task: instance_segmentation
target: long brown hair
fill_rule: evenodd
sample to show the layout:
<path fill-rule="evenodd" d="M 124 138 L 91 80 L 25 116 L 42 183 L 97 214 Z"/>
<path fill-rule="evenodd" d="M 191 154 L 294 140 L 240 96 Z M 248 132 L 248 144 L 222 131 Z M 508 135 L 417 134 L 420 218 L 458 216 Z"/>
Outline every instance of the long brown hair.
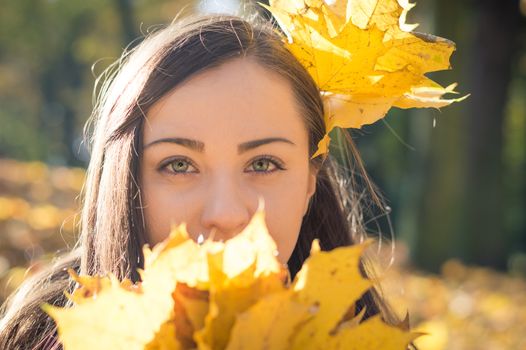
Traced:
<path fill-rule="evenodd" d="M 314 153 L 325 132 L 323 105 L 318 87 L 305 69 L 286 48 L 281 37 L 269 23 L 254 23 L 237 17 L 213 15 L 187 18 L 154 33 L 135 48 L 124 53 L 123 57 L 106 71 L 88 129 L 90 134 L 91 158 L 82 195 L 83 203 L 80 227 L 80 237 L 76 249 L 49 270 L 27 281 L 6 307 L 0 335 L 0 349 L 50 348 L 56 339 L 56 330 L 51 319 L 38 308 L 43 302 L 68 306 L 62 291 L 75 288 L 67 277 L 66 268 L 73 267 L 80 273 L 94 275 L 112 273 L 120 278 L 140 279 L 136 270 L 143 265 L 142 247 L 146 242 L 138 175 L 142 143 L 141 136 L 146 112 L 150 106 L 175 87 L 198 72 L 215 67 L 233 58 L 248 57 L 290 81 L 308 132 L 310 155 Z M 346 183 L 347 174 L 330 155 L 311 159 L 311 166 L 318 170 L 316 190 L 302 223 L 297 243 L 288 263 L 291 276 L 296 274 L 308 256 L 313 239 L 319 238 L 321 249 L 327 250 L 352 244 L 365 233 L 360 205 L 354 183 Z M 366 317 L 380 312 L 389 323 L 396 321 L 376 291 L 372 290 L 363 296 L 358 306 L 366 308 Z M 344 143 L 354 156 L 352 164 L 366 176 L 351 138 L 347 136 Z"/>

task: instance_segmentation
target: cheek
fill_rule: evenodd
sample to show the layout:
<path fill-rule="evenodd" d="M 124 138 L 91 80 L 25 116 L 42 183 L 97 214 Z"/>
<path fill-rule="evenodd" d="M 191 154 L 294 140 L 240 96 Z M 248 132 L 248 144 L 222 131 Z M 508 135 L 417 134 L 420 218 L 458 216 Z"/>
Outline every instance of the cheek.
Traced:
<path fill-rule="evenodd" d="M 296 182 L 285 186 L 283 190 L 266 197 L 265 202 L 266 222 L 270 233 L 275 241 L 278 247 L 279 254 L 278 258 L 281 263 L 286 263 L 290 257 L 297 241 L 301 227 L 305 202 L 307 196 L 306 191 L 306 184 Z"/>
<path fill-rule="evenodd" d="M 148 237 L 148 241 L 152 246 L 161 241 L 166 237 L 170 228 L 170 223 L 164 218 L 168 217 L 170 210 L 170 206 L 165 203 L 164 197 L 148 186 L 143 191 L 143 201 L 146 229 Z"/>
<path fill-rule="evenodd" d="M 180 223 L 184 221 L 188 223 L 189 212 L 192 208 L 188 205 L 194 201 L 185 198 L 184 192 L 173 193 L 173 189 L 168 186 L 164 186 L 156 183 L 149 183 L 143 187 L 142 195 L 148 242 L 153 246 L 167 238 L 170 232 L 172 225 Z"/>

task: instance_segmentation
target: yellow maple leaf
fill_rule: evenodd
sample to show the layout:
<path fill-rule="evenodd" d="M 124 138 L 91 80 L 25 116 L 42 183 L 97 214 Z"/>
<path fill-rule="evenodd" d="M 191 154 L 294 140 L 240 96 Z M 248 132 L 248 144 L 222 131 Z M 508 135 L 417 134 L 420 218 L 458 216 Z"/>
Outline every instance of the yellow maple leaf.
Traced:
<path fill-rule="evenodd" d="M 176 324 L 174 319 L 170 318 L 167 322 L 163 323 L 153 339 L 145 345 L 144 350 L 179 350 L 184 349 L 184 345 L 180 343 L 177 338 L 176 331 Z"/>
<path fill-rule="evenodd" d="M 145 350 L 184 349 L 195 348 L 196 344 L 194 338 L 194 333 L 203 327 L 205 318 L 209 308 L 209 292 L 200 290 L 188 286 L 184 284 L 179 283 L 172 295 L 174 302 L 174 308 L 170 318 L 163 324 L 151 342 L 146 345 Z"/>
<path fill-rule="evenodd" d="M 245 229 L 239 234 L 229 240 L 221 254 L 222 265 L 219 269 L 226 271 L 228 277 L 236 276 L 254 264 L 254 270 L 249 274 L 252 280 L 257 276 L 279 273 L 283 270 L 283 266 L 277 261 L 276 257 L 278 253 L 276 244 L 268 232 L 265 222 L 264 209 L 264 203 L 261 197 L 258 203 L 258 209 Z"/>
<path fill-rule="evenodd" d="M 409 333 L 404 331 L 397 327 L 387 325 L 381 320 L 379 316 L 375 316 L 353 327 L 343 327 L 335 336 L 327 337 L 323 347 L 316 347 L 310 346 L 303 349 L 315 349 L 352 350 L 373 349 L 407 349 L 408 344 L 421 334 L 415 333 Z"/>
<path fill-rule="evenodd" d="M 337 248 L 330 252 L 321 252 L 318 241 L 314 240 L 310 257 L 298 274 L 293 286 L 296 293 L 295 298 L 301 303 L 317 308 L 316 317 L 302 328 L 295 337 L 294 346 L 298 348 L 310 346 L 314 348 L 324 348 L 328 337 L 335 330 L 347 311 L 362 294 L 372 287 L 372 282 L 362 277 L 359 267 L 359 261 L 366 244 L 343 248 Z"/>
<path fill-rule="evenodd" d="M 346 318 L 349 305 L 353 306 L 361 295 L 371 287 L 372 283 L 361 276 L 358 266 L 358 261 L 368 243 L 352 247 L 340 248 L 331 252 L 320 252 L 318 242 L 314 241 L 311 256 L 306 262 L 294 283 L 292 288 L 272 294 L 262 299 L 237 317 L 227 350 L 245 349 L 249 343 L 251 350 L 271 349 L 275 350 L 348 349 L 383 349 L 387 350 L 398 349 L 406 349 L 409 343 L 420 334 L 407 332 L 393 325 L 388 325 L 377 316 L 361 322 L 365 309 L 354 317 Z"/>
<path fill-rule="evenodd" d="M 226 280 L 221 285 L 213 286 L 210 291 L 210 305 L 209 312 L 205 319 L 205 327 L 196 333 L 195 337 L 200 349 L 224 349 L 228 344 L 230 337 L 230 331 L 236 320 L 237 315 L 245 311 L 263 297 L 283 290 L 283 281 L 280 274 L 274 274 L 252 278 L 252 282 L 248 282 L 248 275 L 254 276 L 255 264 L 241 274 L 233 278 Z"/>
<path fill-rule="evenodd" d="M 179 284 L 173 294 L 176 308 L 174 310 L 176 314 L 180 310 L 185 313 L 190 329 L 187 335 L 191 339 L 193 339 L 193 333 L 197 330 L 204 328 L 204 321 L 209 309 L 209 292 L 200 290 Z"/>
<path fill-rule="evenodd" d="M 443 99 L 443 95 L 454 92 L 452 86 L 445 88 L 426 77 L 425 73 L 450 69 L 449 59 L 455 48 L 454 43 L 449 40 L 426 34 L 411 32 L 417 26 L 405 23 L 407 13 L 414 5 L 405 0 L 338 0 L 334 1 L 310 0 L 270 0 L 270 6 L 262 5 L 272 13 L 289 39 L 288 48 L 307 69 L 323 93 L 325 106 L 326 135 L 319 143 L 314 157 L 328 152 L 330 140 L 329 133 L 334 127 L 349 128 L 359 128 L 364 125 L 373 123 L 386 115 L 387 111 L 394 106 L 403 108 L 424 107 L 439 108 L 464 99 Z M 434 96 L 425 95 L 431 90 Z"/>
<path fill-rule="evenodd" d="M 44 304 L 43 309 L 52 316 L 58 325 L 58 329 L 60 340 L 65 349 L 87 350 L 92 349 L 103 349 L 142 350 L 146 344 L 151 341 L 170 311 L 164 309 L 164 303 L 155 304 L 154 299 L 139 291 L 131 291 L 121 287 L 115 279 L 107 288 L 103 288 L 93 297 L 89 297 L 70 309 L 63 309 Z M 78 297 L 73 300 L 78 301 Z"/>
<path fill-rule="evenodd" d="M 199 258 L 206 260 L 206 255 L 194 255 L 194 242 L 189 238 L 184 226 L 175 229 L 167 240 L 154 248 L 153 252 L 145 248 L 146 263 L 144 272 L 140 270 L 143 282 L 131 287 L 131 282 L 127 280 L 120 282 L 113 276 L 105 277 L 71 276 L 82 286 L 71 294 L 71 298 L 76 304 L 72 309 L 65 309 L 44 304 L 43 309 L 54 318 L 58 325 L 58 330 L 61 341 L 66 349 L 142 349 L 153 340 L 161 327 L 169 318 L 174 307 L 173 293 L 179 280 L 195 282 L 200 274 L 195 272 L 203 265 Z M 88 338 L 85 334 L 93 334 Z M 190 271 L 195 275 L 190 277 Z"/>
<path fill-rule="evenodd" d="M 246 349 L 248 344 L 252 344 L 251 349 L 256 350 L 271 349 L 275 350 L 284 349 L 291 349 L 293 336 L 300 327 L 305 323 L 309 321 L 312 316 L 308 306 L 293 300 L 291 290 L 284 291 L 272 294 L 260 300 L 245 312 L 239 315 L 233 328 L 231 338 L 226 350 L 241 350 Z"/>

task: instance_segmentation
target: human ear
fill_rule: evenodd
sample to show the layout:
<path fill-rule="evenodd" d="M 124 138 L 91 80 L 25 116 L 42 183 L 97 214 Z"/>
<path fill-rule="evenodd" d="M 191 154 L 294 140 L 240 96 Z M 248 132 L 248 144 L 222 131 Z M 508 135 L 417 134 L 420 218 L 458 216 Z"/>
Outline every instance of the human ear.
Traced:
<path fill-rule="evenodd" d="M 316 190 L 317 174 L 318 172 L 315 170 L 311 170 L 308 179 L 307 194 L 304 207 L 304 211 L 303 215 L 305 215 L 308 209 L 310 202 L 311 199 Z"/>

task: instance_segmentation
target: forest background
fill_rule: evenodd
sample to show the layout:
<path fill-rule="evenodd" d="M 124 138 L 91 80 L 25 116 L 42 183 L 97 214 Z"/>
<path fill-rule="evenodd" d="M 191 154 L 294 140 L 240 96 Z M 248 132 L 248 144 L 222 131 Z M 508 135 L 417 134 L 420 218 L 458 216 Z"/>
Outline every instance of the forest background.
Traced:
<path fill-rule="evenodd" d="M 458 48 L 451 59 L 453 70 L 431 74 L 432 78 L 443 84 L 458 82 L 458 92 L 472 94 L 467 100 L 439 110 L 392 110 L 384 120 L 352 132 L 370 175 L 388 201 L 392 214 L 371 220 L 370 231 L 372 236 L 382 233 L 386 239 L 396 238 L 395 264 L 420 276 L 418 280 L 401 277 L 392 292 L 417 310 L 417 319 L 427 320 L 448 348 L 485 348 L 488 344 L 476 347 L 474 338 L 462 343 L 452 329 L 452 321 L 463 318 L 481 317 L 482 325 L 472 332 L 508 331 L 517 333 L 517 344 L 526 345 L 522 339 L 526 329 L 518 329 L 515 306 L 520 301 L 524 305 L 526 269 L 526 0 L 421 0 L 409 15 L 409 23 L 420 23 L 418 30 L 454 40 Z M 195 1 L 181 0 L 1 0 L 0 8 L 0 302 L 28 273 L 27 266 L 37 270 L 39 263 L 72 246 L 75 238 L 73 224 L 78 195 L 89 156 L 82 138 L 82 129 L 91 112 L 95 78 L 117 58 L 126 46 L 138 43 L 144 34 L 170 21 L 184 8 L 184 12 L 236 12 L 244 6 L 235 0 Z M 422 306 L 426 297 L 444 299 L 439 306 Z M 493 299 L 480 299 L 484 287 Z M 499 340 L 495 340 L 492 349 L 499 349 Z M 489 309 L 487 316 L 475 313 Z M 421 290 L 400 292 L 400 288 Z M 490 294 L 496 287 L 500 294 Z M 509 307 L 501 314 L 494 312 Z"/>

